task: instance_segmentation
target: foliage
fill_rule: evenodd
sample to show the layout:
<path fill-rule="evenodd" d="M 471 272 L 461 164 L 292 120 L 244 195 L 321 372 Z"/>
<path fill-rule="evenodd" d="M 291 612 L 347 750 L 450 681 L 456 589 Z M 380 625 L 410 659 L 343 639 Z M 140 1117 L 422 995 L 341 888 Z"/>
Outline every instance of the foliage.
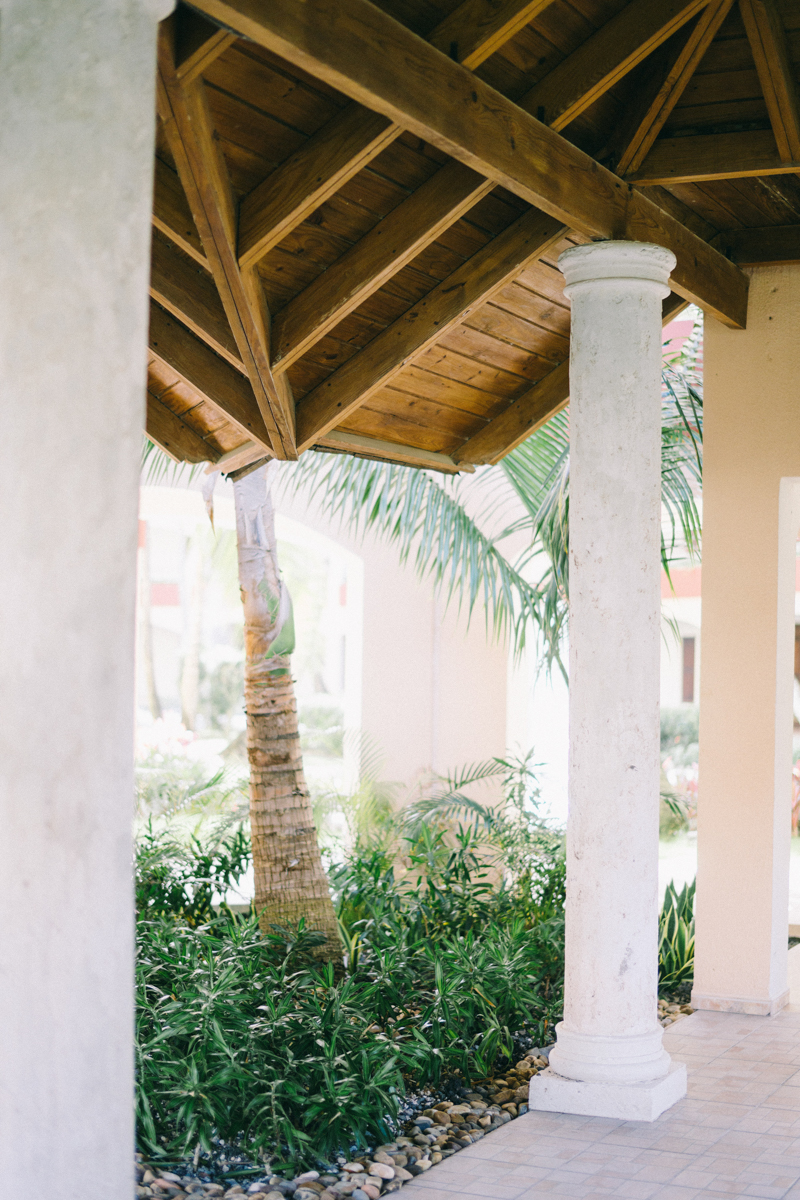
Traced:
<path fill-rule="evenodd" d="M 136 806 L 138 813 L 144 816 L 155 816 L 182 811 L 200 813 L 225 810 L 241 796 L 241 788 L 235 783 L 229 781 L 225 771 L 218 771 L 209 777 L 207 764 L 183 755 L 154 749 L 138 760 L 136 766 Z"/>
<path fill-rule="evenodd" d="M 151 817 L 137 839 L 135 874 L 136 913 L 138 919 L 166 918 L 184 922 L 192 929 L 214 917 L 213 903 L 215 897 L 223 898 L 227 892 L 242 876 L 250 863 L 251 855 L 249 838 L 240 824 L 233 832 L 223 824 L 215 833 L 202 839 L 195 833 L 184 843 L 168 829 L 156 829 Z"/>
<path fill-rule="evenodd" d="M 696 881 L 683 887 L 679 894 L 671 881 L 667 887 L 659 921 L 659 988 L 667 990 L 693 979 L 695 930 L 694 903 Z"/>
<path fill-rule="evenodd" d="M 510 637 L 518 653 L 523 649 L 532 627 L 543 641 L 548 662 L 560 664 L 560 647 L 567 620 L 569 520 L 569 419 L 566 411 L 556 414 L 496 466 L 483 471 L 479 511 L 475 514 L 477 488 L 457 477 L 444 477 L 413 468 L 336 455 L 307 453 L 288 477 L 289 485 L 317 499 L 325 513 L 346 520 L 357 532 L 369 529 L 398 545 L 401 561 L 412 561 L 421 576 L 430 575 L 449 601 L 454 598 L 471 615 L 479 597 L 496 634 Z M 700 519 L 696 499 L 702 481 L 702 391 L 696 366 L 703 329 L 699 319 L 681 354 L 670 357 L 662 372 L 662 503 L 668 529 L 661 542 L 662 564 L 667 571 L 676 559 L 700 555 Z M 508 484 L 524 507 L 525 515 L 493 532 Z M 526 536 L 527 548 L 512 558 L 506 546 L 521 533 Z"/>
<path fill-rule="evenodd" d="M 301 706 L 298 715 L 298 724 L 302 749 L 305 754 L 315 754 L 324 756 L 341 758 L 344 750 L 344 738 L 343 715 L 341 708 L 336 705 L 321 703 L 314 704 L 307 702 Z"/>
<path fill-rule="evenodd" d="M 241 830 L 219 836 L 212 846 L 195 839 L 185 846 L 149 825 L 138 842 L 137 871 L 138 942 L 137 1103 L 140 1145 L 150 1155 L 200 1157 L 224 1141 L 299 1165 L 389 1139 L 405 1088 L 434 1083 L 458 1071 L 462 1080 L 484 1076 L 498 1059 L 513 1055 L 515 1035 L 524 1034 L 545 1045 L 560 1014 L 563 971 L 563 856 L 559 837 L 548 832 L 525 802 L 532 792 L 508 765 L 497 765 L 532 828 L 524 835 L 483 806 L 455 828 L 445 810 L 462 811 L 458 792 L 443 786 L 412 818 L 396 817 L 393 838 L 405 851 L 396 865 L 386 847 L 388 824 L 363 823 L 357 846 L 332 874 L 339 915 L 348 950 L 343 977 L 312 962 L 308 952 L 317 936 L 301 928 L 260 935 L 255 919 L 213 914 L 210 897 L 233 883 L 246 865 L 246 843 Z M 516 869 L 499 881 L 489 853 L 493 837 L 521 847 Z M 460 773 L 461 784 L 481 771 Z"/>

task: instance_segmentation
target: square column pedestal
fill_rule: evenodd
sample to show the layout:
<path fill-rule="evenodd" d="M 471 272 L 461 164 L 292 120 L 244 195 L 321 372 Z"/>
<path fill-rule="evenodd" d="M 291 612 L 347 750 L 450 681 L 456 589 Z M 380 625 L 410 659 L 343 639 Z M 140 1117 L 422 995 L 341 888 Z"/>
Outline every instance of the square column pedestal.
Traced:
<path fill-rule="evenodd" d="M 671 252 L 652 244 L 609 241 L 569 249 L 558 259 L 572 304 L 570 364 L 570 763 L 567 862 L 565 1008 L 548 1069 L 531 1080 L 530 1108 L 650 1122 L 686 1093 L 686 1071 L 664 1052 L 657 1010 L 660 613 L 661 413 L 661 306 L 675 259 Z"/>

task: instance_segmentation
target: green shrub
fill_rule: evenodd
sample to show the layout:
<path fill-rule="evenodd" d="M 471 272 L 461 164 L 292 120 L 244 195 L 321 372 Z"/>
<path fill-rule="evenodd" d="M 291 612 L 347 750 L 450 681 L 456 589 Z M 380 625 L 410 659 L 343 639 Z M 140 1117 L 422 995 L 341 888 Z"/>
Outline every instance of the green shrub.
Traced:
<path fill-rule="evenodd" d="M 199 1159 L 225 1143 L 298 1167 L 389 1139 L 405 1088 L 434 1085 L 457 1072 L 462 1082 L 486 1075 L 496 1063 L 513 1057 L 518 1034 L 546 1045 L 562 1009 L 564 864 L 560 838 L 515 828 L 518 868 L 499 881 L 481 834 L 481 819 L 448 831 L 437 813 L 404 837 L 406 871 L 399 880 L 387 849 L 360 846 L 332 875 L 346 950 L 344 978 L 313 963 L 308 952 L 318 934 L 276 929 L 264 939 L 254 918 L 237 920 L 229 912 L 214 916 L 210 898 L 235 883 L 248 863 L 248 845 L 243 830 L 184 845 L 148 826 L 137 844 L 137 1111 L 140 1148 L 150 1156 Z"/>
<path fill-rule="evenodd" d="M 667 887 L 659 921 L 659 989 L 669 990 L 693 980 L 695 930 L 694 911 L 694 900 L 696 881 L 683 887 L 680 893 L 676 892 L 674 883 L 670 882 Z"/>

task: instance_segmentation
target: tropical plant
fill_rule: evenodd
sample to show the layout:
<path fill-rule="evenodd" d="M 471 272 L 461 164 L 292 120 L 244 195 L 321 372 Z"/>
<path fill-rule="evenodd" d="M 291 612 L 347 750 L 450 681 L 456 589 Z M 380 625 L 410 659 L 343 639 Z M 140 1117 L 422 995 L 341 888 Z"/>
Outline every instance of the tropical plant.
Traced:
<path fill-rule="evenodd" d="M 151 1159 L 172 1162 L 214 1157 L 227 1148 L 280 1165 L 314 1166 L 343 1152 L 349 1156 L 394 1135 L 403 1092 L 451 1078 L 459 1087 L 518 1057 L 521 1037 L 527 1046 L 548 1044 L 560 1013 L 563 970 L 563 912 L 523 902 L 506 881 L 489 881 L 476 838 L 463 829 L 447 849 L 429 819 L 409 848 L 418 880 L 397 880 L 386 854 L 376 849 L 364 858 L 355 852 L 338 871 L 339 914 L 349 939 L 346 976 L 312 958 L 321 937 L 300 923 L 292 930 L 260 931 L 255 917 L 215 916 L 207 903 L 208 881 L 233 884 L 245 864 L 240 841 L 222 839 L 214 850 L 198 842 L 179 844 L 147 829 L 137 842 L 137 1115 L 139 1148 Z M 548 865 L 561 879 L 557 852 Z"/>
<path fill-rule="evenodd" d="M 276 925 L 292 926 L 303 920 L 323 934 L 314 951 L 322 959 L 342 958 L 337 923 L 321 859 L 309 793 L 304 776 L 295 696 L 289 661 L 295 644 L 291 598 L 279 568 L 270 483 L 270 464 L 263 462 L 231 473 L 236 511 L 236 541 L 240 588 L 244 612 L 245 650 L 244 683 L 250 799 L 250 820 L 256 908 L 264 934 Z M 148 482 L 181 478 L 181 465 L 171 463 L 163 453 L 146 439 L 141 466 Z M 213 474 L 204 488 L 204 498 L 213 524 Z"/>
<path fill-rule="evenodd" d="M 287 486 L 314 498 L 327 515 L 345 520 L 355 531 L 371 530 L 397 545 L 402 561 L 412 561 L 420 576 L 429 576 L 448 600 L 453 599 L 471 615 L 479 598 L 495 633 L 509 635 L 516 650 L 521 652 L 532 629 L 542 639 L 548 661 L 562 667 L 559 651 L 566 623 L 569 588 L 569 419 L 566 411 L 557 414 L 496 465 L 478 472 L 479 483 L 385 463 L 320 452 L 307 454 L 283 476 Z M 700 554 L 700 518 L 695 497 L 702 479 L 702 391 L 696 367 L 702 330 L 699 319 L 682 353 L 671 357 L 662 370 L 662 502 L 667 521 L 661 544 L 662 564 L 667 572 L 673 559 Z M 509 486 L 525 510 L 524 515 L 491 532 L 503 515 L 505 494 Z M 507 547 L 523 533 L 527 547 L 515 556 Z"/>
<path fill-rule="evenodd" d="M 672 881 L 667 886 L 659 921 L 659 988 L 667 991 L 692 980 L 694 968 L 694 949 L 695 935 L 694 902 L 696 880 L 677 891 Z"/>

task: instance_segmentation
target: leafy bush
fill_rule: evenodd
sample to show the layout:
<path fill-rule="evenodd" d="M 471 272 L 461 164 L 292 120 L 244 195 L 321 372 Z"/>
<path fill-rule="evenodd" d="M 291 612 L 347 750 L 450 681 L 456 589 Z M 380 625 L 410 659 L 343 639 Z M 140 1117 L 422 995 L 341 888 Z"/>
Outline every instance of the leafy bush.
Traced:
<path fill-rule="evenodd" d="M 683 887 L 680 893 L 676 892 L 674 882 L 667 885 L 659 923 L 659 989 L 668 990 L 693 979 L 695 926 L 694 915 L 694 900 L 696 881 Z"/>
<path fill-rule="evenodd" d="M 237 920 L 230 912 L 214 917 L 210 898 L 234 883 L 247 865 L 247 841 L 241 829 L 205 844 L 194 838 L 186 847 L 148 826 L 138 843 L 137 1104 L 140 1146 L 149 1155 L 200 1158 L 224 1142 L 298 1166 L 389 1139 L 405 1089 L 436 1084 L 456 1072 L 462 1082 L 483 1076 L 515 1055 L 515 1037 L 546 1045 L 560 1013 L 563 981 L 563 857 L 560 838 L 548 832 L 529 809 L 526 821 L 463 805 L 451 788 L 398 824 L 395 841 L 405 848 L 396 865 L 386 846 L 359 844 L 332 876 L 347 951 L 344 974 L 313 963 L 308 952 L 316 936 L 302 928 L 261 936 L 254 918 Z M 499 879 L 491 859 L 492 840 L 517 845 L 516 869 Z M 453 828 L 442 821 L 446 808 L 470 810 L 471 823 Z"/>
<path fill-rule="evenodd" d="M 137 919 L 147 919 L 168 917 L 186 922 L 189 927 L 196 927 L 215 916 L 212 904 L 215 894 L 222 899 L 230 888 L 241 878 L 250 863 L 251 851 L 249 838 L 240 825 L 234 832 L 227 831 L 223 825 L 216 835 L 203 841 L 194 833 L 186 844 L 172 834 L 169 829 L 155 829 L 151 818 L 138 838 L 135 868 L 135 891 Z"/>

